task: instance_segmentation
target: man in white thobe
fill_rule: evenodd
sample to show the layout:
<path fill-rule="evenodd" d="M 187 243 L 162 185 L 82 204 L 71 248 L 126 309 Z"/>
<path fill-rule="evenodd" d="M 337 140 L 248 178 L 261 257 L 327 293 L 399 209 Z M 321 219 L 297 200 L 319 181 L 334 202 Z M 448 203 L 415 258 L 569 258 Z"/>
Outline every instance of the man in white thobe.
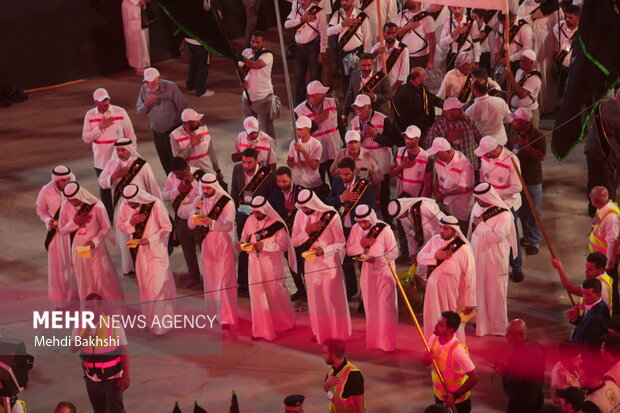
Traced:
<path fill-rule="evenodd" d="M 312 340 L 322 344 L 325 339 L 332 338 L 346 340 L 351 337 L 352 328 L 350 315 L 347 301 L 342 264 L 345 253 L 345 239 L 340 217 L 335 209 L 321 202 L 312 191 L 305 189 L 299 192 L 297 199 L 300 209 L 296 214 L 291 238 L 294 246 L 299 247 L 306 253 L 310 253 L 305 262 L 305 276 L 309 314 L 312 331 L 314 336 Z"/>
<path fill-rule="evenodd" d="M 489 183 L 482 183 L 474 188 L 474 195 L 477 201 L 472 210 L 468 234 L 474 253 L 476 268 L 476 302 L 478 314 L 476 321 L 476 336 L 494 335 L 505 336 L 507 323 L 507 295 L 510 252 L 516 253 L 517 241 L 513 217 L 508 206 Z"/>
<path fill-rule="evenodd" d="M 198 228 L 202 239 L 201 252 L 205 298 L 207 302 L 207 308 L 211 308 L 211 301 L 219 301 L 221 305 L 221 314 L 218 319 L 224 329 L 236 330 L 238 325 L 237 306 L 237 287 L 235 257 L 232 232 L 234 228 L 235 216 L 235 206 L 230 195 L 219 185 L 216 175 L 207 172 L 200 180 L 202 195 L 195 198 L 194 203 L 195 214 L 188 219 L 188 229 Z"/>
<path fill-rule="evenodd" d="M 431 237 L 439 232 L 441 225 L 439 220 L 446 215 L 440 210 L 436 201 L 430 198 L 419 197 L 417 198 L 403 198 L 391 200 L 387 207 L 389 215 L 394 218 L 398 218 L 403 227 L 410 256 L 413 263 L 417 263 L 417 254 L 425 244 Z M 426 266 L 418 266 L 418 273 L 422 274 L 426 272 Z M 399 241 L 403 243 L 404 239 Z"/>
<path fill-rule="evenodd" d="M 52 169 L 51 181 L 42 187 L 36 199 L 36 213 L 44 223 L 48 231 L 45 241 L 45 247 L 48 253 L 48 299 L 56 301 L 56 305 L 63 307 L 69 303 L 65 301 L 78 299 L 77 284 L 71 262 L 70 238 L 68 234 L 63 234 L 58 231 L 60 212 L 63 200 L 62 190 L 69 181 L 75 181 L 75 177 L 68 167 L 60 165 Z"/>
<path fill-rule="evenodd" d="M 148 28 L 142 28 L 142 22 L 141 15 L 143 7 L 146 7 L 147 0 L 123 0 L 121 5 L 122 11 L 123 27 L 126 49 L 126 55 L 129 66 L 135 69 L 137 75 L 142 76 L 145 68 L 150 67 L 149 40 L 149 32 Z"/>
<path fill-rule="evenodd" d="M 129 139 L 121 138 L 114 145 L 115 151 L 105 166 L 98 179 L 99 184 L 101 188 L 112 190 L 113 200 L 113 204 L 116 215 L 118 212 L 118 207 L 122 196 L 122 192 L 125 187 L 130 184 L 134 184 L 160 200 L 161 198 L 161 192 L 151 167 L 149 163 L 140 156 L 136 150 L 134 145 Z M 125 244 L 130 238 L 129 234 L 122 232 L 116 225 L 116 239 L 121 252 L 122 271 L 124 275 L 132 275 L 135 270 L 129 249 Z"/>
<path fill-rule="evenodd" d="M 470 244 L 459 228 L 459 220 L 453 216 L 447 216 L 441 219 L 441 231 L 429 240 L 418 254 L 418 262 L 427 266 L 427 279 L 423 313 L 424 334 L 428 337 L 432 332 L 436 321 L 441 318 L 442 312 L 447 311 L 470 313 L 476 303 L 476 279 L 474 255 Z M 461 343 L 465 343 L 464 322 L 455 334 Z"/>
<path fill-rule="evenodd" d="M 356 207 L 355 214 L 357 223 L 353 226 L 347 242 L 346 252 L 349 255 L 363 260 L 360 279 L 360 285 L 364 301 L 366 320 L 366 349 L 378 348 L 386 352 L 395 351 L 398 326 L 398 311 L 396 285 L 390 266 L 394 267 L 394 261 L 398 256 L 398 247 L 394 234 L 389 225 L 377 219 L 376 214 L 368 205 L 363 204 Z"/>
<path fill-rule="evenodd" d="M 84 300 L 90 293 L 97 293 L 107 300 L 123 300 L 123 294 L 117 274 L 107 248 L 105 241 L 111 229 L 106 210 L 101 201 L 73 180 L 66 184 L 63 190 L 65 200 L 61 208 L 58 226 L 59 233 L 69 235 L 73 269 L 77 280 L 79 299 Z M 78 254 L 78 246 L 82 252 Z"/>
<path fill-rule="evenodd" d="M 176 297 L 176 288 L 167 250 L 168 238 L 172 228 L 166 207 L 161 200 L 148 193 L 134 184 L 129 184 L 123 190 L 123 199 L 116 217 L 116 223 L 121 231 L 132 235 L 132 240 L 138 240 L 131 253 L 134 259 L 137 279 L 139 287 L 143 314 L 151 321 L 155 316 L 160 317 L 174 314 L 173 301 Z M 156 334 L 164 334 L 168 328 L 151 324 L 151 330 Z"/>
<path fill-rule="evenodd" d="M 291 302 L 290 295 L 285 285 L 286 276 L 285 253 L 288 253 L 288 264 L 292 272 L 296 272 L 296 257 L 285 222 L 263 196 L 256 196 L 251 202 L 252 213 L 246 221 L 238 245 L 239 251 L 249 244 L 249 262 L 248 273 L 252 323 L 252 340 L 264 339 L 269 340 L 275 339 L 278 332 L 289 330 L 295 326 L 295 314 Z"/>

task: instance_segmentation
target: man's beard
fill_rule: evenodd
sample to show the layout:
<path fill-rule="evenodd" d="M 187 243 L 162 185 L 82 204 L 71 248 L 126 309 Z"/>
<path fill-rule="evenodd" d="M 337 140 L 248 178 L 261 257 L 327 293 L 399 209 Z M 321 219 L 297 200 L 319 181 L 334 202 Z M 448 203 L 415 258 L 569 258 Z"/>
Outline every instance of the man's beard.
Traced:
<path fill-rule="evenodd" d="M 194 131 L 198 129 L 200 126 L 200 124 L 198 123 L 194 126 L 195 125 L 190 125 L 190 130 Z"/>
<path fill-rule="evenodd" d="M 210 198 L 216 193 L 214 192 L 210 194 L 203 192 L 203 196 L 206 198 Z"/>
<path fill-rule="evenodd" d="M 290 191 L 292 187 L 292 185 L 287 185 L 289 186 L 281 187 L 280 186 L 280 190 L 285 191 Z"/>
<path fill-rule="evenodd" d="M 388 45 L 393 45 L 395 43 L 396 39 L 394 38 L 386 38 L 385 41 Z"/>
<path fill-rule="evenodd" d="M 255 215 L 256 219 L 259 221 L 261 221 L 265 219 L 266 217 L 267 216 L 263 214 L 260 218 L 258 215 Z"/>
<path fill-rule="evenodd" d="M 305 210 L 302 212 L 308 216 L 312 215 L 315 211 L 311 210 Z"/>

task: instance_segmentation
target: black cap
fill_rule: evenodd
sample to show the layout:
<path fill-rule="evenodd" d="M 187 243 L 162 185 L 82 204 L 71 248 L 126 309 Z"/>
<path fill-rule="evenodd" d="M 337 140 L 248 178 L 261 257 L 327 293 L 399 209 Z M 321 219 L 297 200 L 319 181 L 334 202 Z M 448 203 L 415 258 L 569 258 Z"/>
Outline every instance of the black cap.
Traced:
<path fill-rule="evenodd" d="M 294 394 L 296 395 L 290 395 L 285 398 L 284 401 L 285 406 L 292 407 L 298 407 L 302 405 L 305 398 L 305 396 L 298 394 Z"/>
<path fill-rule="evenodd" d="M 582 390 L 576 387 L 569 387 L 565 389 L 560 389 L 556 390 L 556 395 L 561 398 L 564 399 L 576 409 L 581 410 L 581 408 L 585 398 L 585 396 Z"/>

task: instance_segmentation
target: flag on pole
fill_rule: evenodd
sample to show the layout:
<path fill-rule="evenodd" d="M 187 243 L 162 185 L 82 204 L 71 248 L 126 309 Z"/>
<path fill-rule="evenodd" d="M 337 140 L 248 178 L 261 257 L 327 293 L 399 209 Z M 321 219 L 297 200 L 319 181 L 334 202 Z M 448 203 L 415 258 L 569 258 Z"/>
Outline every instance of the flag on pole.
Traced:
<path fill-rule="evenodd" d="M 239 407 L 236 393 L 233 389 L 232 393 L 231 404 L 229 413 L 239 413 Z"/>

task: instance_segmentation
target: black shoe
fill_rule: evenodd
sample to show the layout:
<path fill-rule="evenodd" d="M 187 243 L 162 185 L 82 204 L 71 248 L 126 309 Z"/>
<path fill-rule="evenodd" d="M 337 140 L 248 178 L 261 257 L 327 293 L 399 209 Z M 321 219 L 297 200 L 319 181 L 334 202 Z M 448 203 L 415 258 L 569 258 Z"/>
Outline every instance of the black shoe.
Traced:
<path fill-rule="evenodd" d="M 539 248 L 535 246 L 529 245 L 525 247 L 525 251 L 527 255 L 535 255 L 539 253 Z"/>
<path fill-rule="evenodd" d="M 238 292 L 238 296 L 241 297 L 249 297 L 249 290 L 245 289 L 239 289 Z"/>
<path fill-rule="evenodd" d="M 364 306 L 363 301 L 360 300 L 357 311 L 358 314 L 365 314 L 365 310 Z"/>
<path fill-rule="evenodd" d="M 122 274 L 125 276 L 133 279 L 137 278 L 136 277 L 136 275 L 135 271 L 131 271 L 127 273 Z"/>
<path fill-rule="evenodd" d="M 511 271 L 509 275 L 510 280 L 511 280 L 516 283 L 519 283 L 523 281 L 524 277 L 524 275 L 522 271 Z"/>
<path fill-rule="evenodd" d="M 306 298 L 306 293 L 307 292 L 298 290 L 297 292 L 291 295 L 291 301 L 295 301 L 303 299 L 304 301 Z"/>
<path fill-rule="evenodd" d="M 529 246 L 530 244 L 531 243 L 524 238 L 521 238 L 520 241 L 520 245 L 523 246 Z"/>

